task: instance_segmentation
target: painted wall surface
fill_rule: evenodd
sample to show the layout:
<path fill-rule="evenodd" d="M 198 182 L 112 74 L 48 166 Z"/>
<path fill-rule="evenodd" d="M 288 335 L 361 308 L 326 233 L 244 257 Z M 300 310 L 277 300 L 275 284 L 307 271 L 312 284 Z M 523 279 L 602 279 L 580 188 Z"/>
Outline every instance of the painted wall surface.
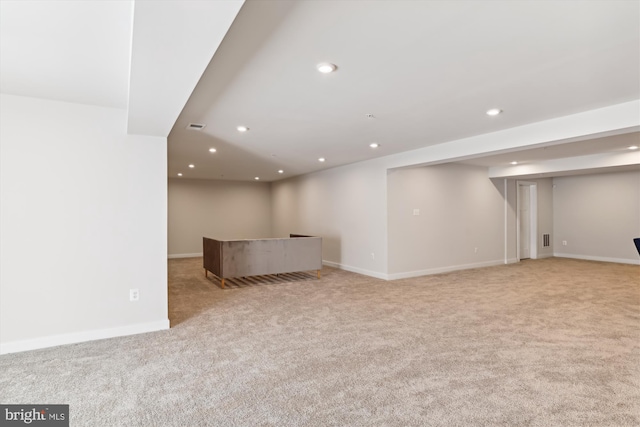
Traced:
<path fill-rule="evenodd" d="M 389 272 L 391 278 L 405 277 L 463 268 L 500 264 L 504 262 L 505 207 L 502 182 L 495 183 L 488 178 L 486 168 L 459 164 L 441 165 L 388 171 L 388 216 Z"/>
<path fill-rule="evenodd" d="M 633 237 L 640 237 L 640 171 L 636 172 L 628 172 L 560 177 L 553 179 L 554 228 L 555 232 L 554 243 L 556 256 L 561 256 L 617 262 L 638 263 L 638 254 L 632 241 Z M 566 241 L 567 245 L 563 246 L 561 241 Z"/>
<path fill-rule="evenodd" d="M 516 262 L 517 250 L 516 206 L 517 202 L 516 180 L 488 179 L 487 168 L 458 164 L 450 164 L 387 170 L 388 158 L 382 158 L 272 183 L 273 236 L 283 236 L 291 232 L 323 236 L 323 258 L 328 265 L 335 265 L 349 270 L 387 279 L 391 279 L 471 267 Z M 554 247 L 542 247 L 542 234 L 549 233 L 553 237 L 553 212 L 552 179 L 532 179 L 538 186 L 538 257 L 552 256 Z M 414 216 L 413 209 L 420 209 L 420 215 Z M 386 254 L 387 260 L 380 260 L 380 254 Z"/>
<path fill-rule="evenodd" d="M 122 110 L 7 95 L 0 95 L 0 235 L 0 341 L 3 352 L 7 352 L 167 328 L 166 193 L 166 138 L 126 135 L 126 111 Z M 131 288 L 139 289 L 140 301 L 129 302 L 129 292 Z"/>
<path fill-rule="evenodd" d="M 502 193 L 506 192 L 505 219 L 506 226 L 505 230 L 505 263 L 511 263 L 518 262 L 517 253 L 517 200 L 517 185 L 516 180 L 503 179 L 502 184 L 503 188 L 507 187 Z"/>
<path fill-rule="evenodd" d="M 537 183 L 538 210 L 537 213 L 538 219 L 537 232 L 537 258 L 553 257 L 553 241 L 554 237 L 553 216 L 553 180 L 550 178 L 532 180 Z M 550 234 L 550 246 L 544 247 L 543 234 Z"/>
<path fill-rule="evenodd" d="M 271 192 L 269 183 L 228 181 L 216 180 L 169 179 L 168 190 L 168 242 L 169 256 L 200 256 L 202 252 L 202 238 L 207 237 L 224 240 L 265 238 L 274 237 L 271 232 Z"/>
<path fill-rule="evenodd" d="M 506 259 L 508 263 L 517 262 L 518 233 L 517 212 L 517 182 L 522 181 L 536 184 L 537 204 L 537 236 L 536 240 L 537 258 L 543 258 L 553 256 L 553 240 L 554 236 L 553 217 L 553 199 L 552 178 L 540 178 L 536 179 L 515 180 L 513 179 L 507 179 L 507 232 Z M 543 234 L 550 234 L 550 246 L 544 248 L 543 241 Z"/>
<path fill-rule="evenodd" d="M 385 277 L 387 266 L 386 237 L 386 171 L 383 160 L 374 160 L 323 171 L 272 183 L 273 234 L 277 237 L 284 236 L 291 232 L 323 237 L 323 258 L 326 264 L 377 277 Z"/>

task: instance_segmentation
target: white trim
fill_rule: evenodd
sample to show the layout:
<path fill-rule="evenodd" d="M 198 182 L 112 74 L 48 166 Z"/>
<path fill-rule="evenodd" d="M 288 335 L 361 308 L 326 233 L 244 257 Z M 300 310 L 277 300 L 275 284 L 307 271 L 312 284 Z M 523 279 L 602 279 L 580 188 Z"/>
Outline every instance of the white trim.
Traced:
<path fill-rule="evenodd" d="M 170 254 L 168 255 L 168 259 L 186 258 L 190 258 L 203 257 L 203 253 L 187 253 L 183 254 Z"/>
<path fill-rule="evenodd" d="M 136 324 L 113 328 L 88 331 L 48 336 L 26 340 L 9 342 L 0 344 L 0 354 L 7 354 L 70 344 L 137 334 L 170 329 L 170 324 L 169 319 L 165 319 L 158 321 Z"/>
<path fill-rule="evenodd" d="M 324 260 L 323 259 L 322 264 L 327 266 L 368 276 L 385 280 L 389 280 L 388 275 L 386 274 L 368 270 L 342 264 L 330 261 Z"/>
<path fill-rule="evenodd" d="M 461 270 L 488 267 L 493 266 L 504 265 L 504 259 L 497 260 L 468 264 L 434 268 L 430 269 L 390 274 L 388 276 L 389 280 L 393 280 L 416 277 L 443 273 Z"/>
<path fill-rule="evenodd" d="M 562 253 L 554 253 L 553 255 L 554 257 L 565 258 L 578 259 L 585 260 L 606 262 L 637 265 L 640 265 L 640 260 L 636 259 L 631 259 L 615 258 L 595 256 L 583 255 L 570 254 Z"/>
<path fill-rule="evenodd" d="M 517 263 L 520 261 L 516 258 L 508 258 L 505 263 L 506 264 L 510 264 Z"/>

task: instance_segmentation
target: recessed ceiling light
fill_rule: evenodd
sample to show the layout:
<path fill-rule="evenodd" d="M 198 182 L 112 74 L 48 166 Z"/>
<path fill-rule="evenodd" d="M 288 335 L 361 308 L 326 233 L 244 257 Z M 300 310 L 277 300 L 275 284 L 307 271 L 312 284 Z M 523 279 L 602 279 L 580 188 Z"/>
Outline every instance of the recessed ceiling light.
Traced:
<path fill-rule="evenodd" d="M 176 175 L 180 177 L 184 175 L 182 173 L 178 173 L 178 174 Z"/>
<path fill-rule="evenodd" d="M 628 149 L 631 150 L 637 150 L 639 147 L 635 145 L 631 145 L 633 146 L 629 146 Z"/>
<path fill-rule="evenodd" d="M 260 177 L 257 176 L 253 179 L 257 180 L 260 180 Z"/>
<path fill-rule="evenodd" d="M 218 151 L 214 148 L 210 148 L 209 151 L 209 152 L 214 153 Z"/>
<path fill-rule="evenodd" d="M 336 70 L 337 68 L 338 67 L 334 64 L 328 63 L 321 63 L 317 65 L 317 67 L 318 71 L 322 73 L 330 73 Z"/>
<path fill-rule="evenodd" d="M 280 174 L 283 174 L 284 172 L 284 170 L 278 170 L 279 175 Z"/>
<path fill-rule="evenodd" d="M 237 126 L 237 130 L 240 132 L 245 132 L 249 130 L 249 128 L 245 126 Z"/>
<path fill-rule="evenodd" d="M 379 144 L 374 142 L 374 143 L 369 144 L 369 147 L 374 149 L 380 147 L 380 145 Z"/>
<path fill-rule="evenodd" d="M 322 157 L 317 160 L 320 162 L 325 162 L 326 159 Z"/>
<path fill-rule="evenodd" d="M 189 164 L 188 167 L 191 168 L 195 168 L 195 165 L 193 164 Z"/>
<path fill-rule="evenodd" d="M 502 113 L 502 110 L 497 108 L 495 108 L 493 109 L 487 110 L 486 113 L 487 115 L 494 116 L 498 115 Z"/>
<path fill-rule="evenodd" d="M 517 161 L 513 161 L 509 163 L 512 165 L 516 165 L 519 163 Z"/>

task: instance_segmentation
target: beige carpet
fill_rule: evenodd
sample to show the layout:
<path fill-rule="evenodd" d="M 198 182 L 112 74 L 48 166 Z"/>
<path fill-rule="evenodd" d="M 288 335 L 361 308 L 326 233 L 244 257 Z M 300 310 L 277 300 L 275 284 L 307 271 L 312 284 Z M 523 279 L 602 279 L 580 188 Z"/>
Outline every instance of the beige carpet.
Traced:
<path fill-rule="evenodd" d="M 0 403 L 69 403 L 73 426 L 579 426 L 640 426 L 640 266 L 557 259 L 529 261 L 510 265 L 388 282 L 325 267 L 321 281 L 312 274 L 234 282 L 224 291 L 203 277 L 200 259 L 170 260 L 170 314 L 172 330 L 41 350 L 0 357 Z"/>

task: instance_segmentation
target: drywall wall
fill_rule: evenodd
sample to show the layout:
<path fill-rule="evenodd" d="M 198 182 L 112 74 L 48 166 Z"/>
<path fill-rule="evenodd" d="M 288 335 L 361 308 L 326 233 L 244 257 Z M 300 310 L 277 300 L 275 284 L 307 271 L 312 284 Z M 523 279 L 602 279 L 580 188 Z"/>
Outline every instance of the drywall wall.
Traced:
<path fill-rule="evenodd" d="M 504 259 L 505 263 L 513 263 L 518 262 L 517 253 L 517 212 L 517 184 L 515 180 L 502 179 L 503 194 L 506 193 L 506 199 L 504 215 L 505 219 L 504 248 Z M 491 180 L 497 185 L 498 179 Z"/>
<path fill-rule="evenodd" d="M 381 158 L 271 183 L 273 236 L 284 236 L 291 232 L 323 236 L 323 258 L 326 264 L 385 279 L 391 279 L 458 269 L 513 262 L 517 262 L 516 205 L 516 180 L 488 179 L 487 168 L 456 164 L 387 170 L 388 158 Z M 552 234 L 552 208 L 551 179 L 538 179 L 538 206 L 539 256 L 548 256 L 542 245 L 542 232 Z M 413 217 L 414 208 L 420 209 L 420 215 Z"/>
<path fill-rule="evenodd" d="M 518 193 L 517 188 L 518 182 L 530 183 L 536 185 L 536 216 L 537 220 L 536 225 L 536 254 L 535 258 L 543 258 L 553 256 L 553 203 L 552 180 L 551 178 L 517 180 L 511 179 L 507 179 L 507 196 L 506 227 L 507 233 L 505 245 L 505 263 L 518 262 L 518 232 L 517 201 Z M 543 237 L 544 234 L 550 234 L 550 245 L 545 248 Z"/>
<path fill-rule="evenodd" d="M 122 110 L 7 95 L 0 96 L 0 232 L 2 236 L 0 243 L 0 349 L 3 353 L 168 328 L 167 302 L 166 219 L 166 138 L 126 135 L 126 111 Z M 130 289 L 139 289 L 139 302 L 129 302 Z"/>
<path fill-rule="evenodd" d="M 273 232 L 276 237 L 284 236 L 291 232 L 323 237 L 323 259 L 325 264 L 376 277 L 386 278 L 387 261 L 386 240 L 386 171 L 383 160 L 378 159 L 352 165 L 340 167 L 272 183 L 272 202 Z"/>
<path fill-rule="evenodd" d="M 505 246 L 509 247 L 512 263 L 515 257 L 515 210 L 504 202 L 505 180 L 489 180 L 486 168 L 460 165 L 445 165 L 386 171 L 387 158 L 381 158 L 272 183 L 273 233 L 277 236 L 285 235 L 291 231 L 323 237 L 323 258 L 326 264 L 377 277 L 389 279 L 471 266 L 491 265 L 505 262 Z M 406 230 L 414 219 L 425 220 L 425 234 L 431 231 L 439 233 L 445 229 L 430 228 L 426 220 L 430 215 L 438 215 L 446 220 L 447 226 L 457 235 L 478 234 L 469 254 L 445 254 L 438 245 L 453 245 L 444 237 L 434 244 L 435 259 L 416 256 L 415 240 L 419 237 L 412 229 Z M 469 209 L 478 209 L 472 222 L 458 230 L 459 222 L 451 220 L 451 212 L 459 216 L 470 215 Z M 509 242 L 506 237 L 505 217 L 512 228 Z M 515 207 L 515 182 L 512 182 L 513 191 L 507 194 Z M 421 216 L 413 218 L 413 208 L 421 209 Z M 461 186 L 464 198 L 454 196 Z M 441 203 L 452 199 L 451 205 Z M 422 207 L 414 206 L 417 199 Z M 411 249 L 411 254 L 402 252 Z"/>
<path fill-rule="evenodd" d="M 487 168 L 458 164 L 447 164 L 434 166 L 388 171 L 388 216 L 389 278 L 409 277 L 458 269 L 500 264 L 504 263 L 505 207 L 502 182 L 495 183 L 487 178 Z"/>
<path fill-rule="evenodd" d="M 537 183 L 537 218 L 538 222 L 537 227 L 537 258 L 553 257 L 553 239 L 554 235 L 553 218 L 553 183 L 551 178 L 545 178 L 532 180 Z M 550 234 L 550 246 L 544 247 L 543 234 Z"/>
<path fill-rule="evenodd" d="M 269 183 L 214 180 L 169 179 L 168 188 L 168 243 L 169 257 L 201 256 L 203 236 L 224 240 L 229 239 L 249 239 L 274 237 L 271 232 L 271 192 Z"/>
<path fill-rule="evenodd" d="M 555 232 L 554 243 L 556 256 L 638 264 L 639 256 L 632 241 L 633 237 L 640 237 L 640 172 L 628 172 L 560 177 L 553 179 L 554 228 Z M 566 246 L 561 243 L 567 241 Z"/>

